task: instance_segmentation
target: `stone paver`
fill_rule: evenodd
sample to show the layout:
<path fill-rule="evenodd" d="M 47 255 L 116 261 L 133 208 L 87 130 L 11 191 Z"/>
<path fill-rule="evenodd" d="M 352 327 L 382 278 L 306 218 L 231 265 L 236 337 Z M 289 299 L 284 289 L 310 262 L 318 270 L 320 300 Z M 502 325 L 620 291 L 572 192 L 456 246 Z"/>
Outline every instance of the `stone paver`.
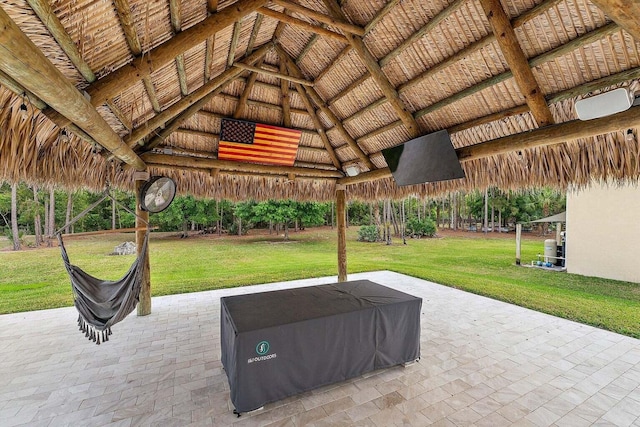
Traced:
<path fill-rule="evenodd" d="M 220 361 L 220 297 L 231 295 L 336 282 L 330 277 L 154 298 L 152 315 L 144 317 L 131 316 L 116 326 L 111 341 L 98 346 L 87 341 L 75 328 L 76 309 L 68 308 L 0 316 L 0 425 L 4 427 L 21 426 L 202 426 L 247 425 L 298 426 L 303 425 L 334 426 L 441 425 L 445 426 L 548 425 L 599 425 L 640 426 L 640 341 L 630 338 L 396 273 L 384 271 L 349 275 L 350 280 L 368 279 L 423 298 L 421 344 L 422 360 L 412 365 L 381 370 L 267 405 L 263 410 L 237 418 L 233 415 L 228 383 Z"/>

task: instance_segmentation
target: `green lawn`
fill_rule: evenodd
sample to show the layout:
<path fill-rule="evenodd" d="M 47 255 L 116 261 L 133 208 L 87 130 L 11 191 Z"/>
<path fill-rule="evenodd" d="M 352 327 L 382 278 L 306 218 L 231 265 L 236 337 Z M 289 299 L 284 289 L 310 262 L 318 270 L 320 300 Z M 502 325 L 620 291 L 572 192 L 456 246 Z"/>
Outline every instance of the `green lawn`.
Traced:
<path fill-rule="evenodd" d="M 348 273 L 378 270 L 391 270 L 498 299 L 635 337 L 640 338 L 640 285 L 631 283 L 516 267 L 513 234 L 508 238 L 485 238 L 474 233 L 472 238 L 448 236 L 435 239 L 409 240 L 406 246 L 395 238 L 393 246 L 356 242 L 356 226 L 348 230 Z M 237 237 L 233 236 L 180 239 L 168 234 L 153 234 L 151 244 L 152 292 L 154 296 L 337 274 L 336 230 L 315 229 L 299 233 L 292 233 L 289 243 L 268 235 Z M 57 247 L 18 252 L 0 251 L 0 314 L 65 306 L 73 304 L 70 286 Z M 68 239 L 66 245 L 72 262 L 92 274 L 102 278 L 116 279 L 125 272 L 134 256 L 107 256 L 117 244 L 133 239 L 133 234 L 123 235 L 107 235 Z M 529 261 L 542 251 L 544 238 L 523 240 L 523 261 Z M 7 247 L 9 242 L 3 241 L 0 247 Z"/>

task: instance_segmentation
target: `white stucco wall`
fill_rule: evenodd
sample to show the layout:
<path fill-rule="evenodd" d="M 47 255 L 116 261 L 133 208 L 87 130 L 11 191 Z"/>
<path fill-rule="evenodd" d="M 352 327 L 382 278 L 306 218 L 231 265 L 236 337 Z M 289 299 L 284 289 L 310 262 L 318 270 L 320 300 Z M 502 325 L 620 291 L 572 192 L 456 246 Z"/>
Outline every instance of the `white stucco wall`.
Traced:
<path fill-rule="evenodd" d="M 635 185 L 619 186 L 608 184 L 594 183 L 591 187 L 578 191 L 573 190 L 567 193 L 567 232 L 566 263 L 568 272 L 588 276 L 593 276 L 640 283 L 640 187 Z"/>

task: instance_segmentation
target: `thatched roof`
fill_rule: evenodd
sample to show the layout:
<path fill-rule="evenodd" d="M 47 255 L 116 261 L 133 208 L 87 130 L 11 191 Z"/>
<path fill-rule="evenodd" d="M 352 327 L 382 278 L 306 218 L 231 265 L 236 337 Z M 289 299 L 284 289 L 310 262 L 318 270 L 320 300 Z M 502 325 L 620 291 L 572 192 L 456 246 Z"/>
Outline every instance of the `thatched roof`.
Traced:
<path fill-rule="evenodd" d="M 133 171 L 146 167 L 151 173 L 173 176 L 181 193 L 233 199 L 283 197 L 326 200 L 334 198 L 336 185 L 346 184 L 349 198 L 368 198 L 434 195 L 461 189 L 583 185 L 594 179 L 639 179 L 638 108 L 593 123 L 576 121 L 575 100 L 618 86 L 640 89 L 640 6 L 635 0 L 514 0 L 501 3 L 497 0 L 380 0 L 376 1 L 342 0 L 137 0 L 90 1 L 0 0 L 0 106 L 0 178 L 61 186 L 102 188 L 107 181 L 122 188 L 133 188 Z M 232 117 L 304 130 L 293 169 L 216 161 L 221 117 Z M 466 179 L 397 188 L 379 151 L 440 129 L 448 129 L 466 174 Z M 363 173 L 354 178 L 343 178 L 345 167 L 356 164 Z M 59 137 L 64 128 L 71 139 Z"/>

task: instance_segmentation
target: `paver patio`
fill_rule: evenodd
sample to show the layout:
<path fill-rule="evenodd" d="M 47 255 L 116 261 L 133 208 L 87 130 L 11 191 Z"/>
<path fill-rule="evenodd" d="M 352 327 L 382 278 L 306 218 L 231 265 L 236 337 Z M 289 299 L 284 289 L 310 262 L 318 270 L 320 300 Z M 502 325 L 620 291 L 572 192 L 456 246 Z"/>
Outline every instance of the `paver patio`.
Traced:
<path fill-rule="evenodd" d="M 331 277 L 153 298 L 153 315 L 142 317 L 130 316 L 115 327 L 110 341 L 99 346 L 87 341 L 74 324 L 78 315 L 73 307 L 0 316 L 0 426 L 61 426 L 214 426 L 232 425 L 245 426 L 432 425 L 453 426 L 548 425 L 571 426 L 591 425 L 640 426 L 640 340 L 634 339 L 396 273 L 385 271 L 349 275 L 350 280 L 367 279 L 423 298 L 421 346 L 422 359 L 414 365 L 381 370 L 267 405 L 263 410 L 237 418 L 232 413 L 227 379 L 220 361 L 219 298 L 223 296 L 336 282 Z"/>

